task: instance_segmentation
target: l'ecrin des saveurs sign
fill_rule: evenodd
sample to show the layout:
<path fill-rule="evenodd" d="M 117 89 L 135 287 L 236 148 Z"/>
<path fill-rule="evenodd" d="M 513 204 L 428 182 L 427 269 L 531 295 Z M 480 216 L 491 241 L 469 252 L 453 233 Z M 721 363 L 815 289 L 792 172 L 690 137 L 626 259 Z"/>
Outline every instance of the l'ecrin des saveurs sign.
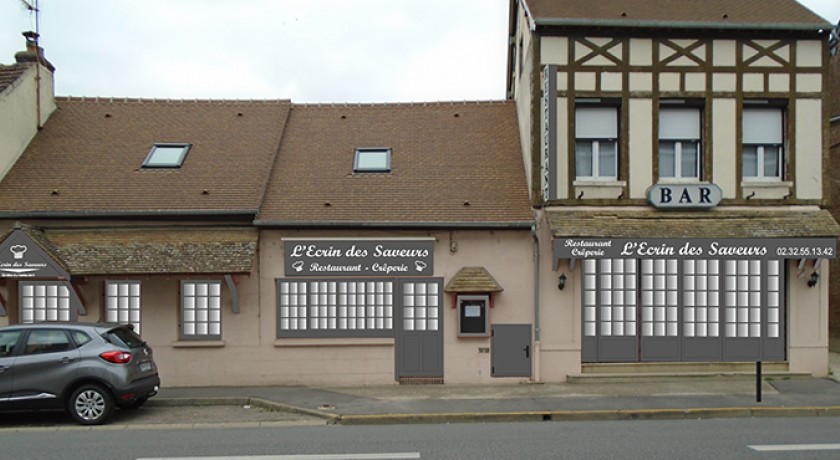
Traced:
<path fill-rule="evenodd" d="M 434 240 L 390 240 L 284 240 L 285 276 L 431 276 L 434 271 L 433 262 Z"/>

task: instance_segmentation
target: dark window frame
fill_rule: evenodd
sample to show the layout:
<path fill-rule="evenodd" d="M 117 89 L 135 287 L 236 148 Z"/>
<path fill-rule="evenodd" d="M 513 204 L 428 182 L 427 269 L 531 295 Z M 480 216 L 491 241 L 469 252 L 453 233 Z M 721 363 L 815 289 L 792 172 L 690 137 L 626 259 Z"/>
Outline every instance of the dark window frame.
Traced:
<path fill-rule="evenodd" d="M 355 148 L 353 167 L 353 172 L 357 174 L 362 173 L 390 173 L 392 170 L 392 155 L 393 157 L 392 149 L 388 147 L 364 147 L 364 148 Z M 360 158 L 363 154 L 373 152 L 384 152 L 386 155 L 386 165 L 383 167 L 365 167 L 361 158 Z"/>
<path fill-rule="evenodd" d="M 147 169 L 178 169 L 182 167 L 190 150 L 191 150 L 192 144 L 188 143 L 155 143 L 149 151 L 142 165 L 142 168 Z M 168 163 L 154 163 L 153 159 L 158 149 L 164 149 L 167 148 L 180 148 L 182 151 L 176 162 Z"/>
<path fill-rule="evenodd" d="M 479 295 L 473 294 L 458 294 L 456 299 L 457 311 L 457 320 L 458 324 L 457 337 L 489 337 L 491 333 L 490 322 L 491 296 L 488 294 Z M 477 306 L 480 310 L 478 320 L 467 320 L 467 318 L 475 318 L 466 316 L 466 311 L 465 306 Z M 474 327 L 480 322 L 484 330 L 464 330 L 465 326 L 470 327 Z"/>

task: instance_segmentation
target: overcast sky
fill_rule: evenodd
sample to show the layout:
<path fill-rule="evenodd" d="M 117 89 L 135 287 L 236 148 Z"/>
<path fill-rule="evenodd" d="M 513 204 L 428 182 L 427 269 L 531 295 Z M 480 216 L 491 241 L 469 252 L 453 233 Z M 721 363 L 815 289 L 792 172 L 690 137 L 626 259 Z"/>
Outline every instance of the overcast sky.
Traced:
<path fill-rule="evenodd" d="M 508 0 L 40 0 L 41 45 L 47 58 L 56 66 L 56 93 L 60 95 L 116 97 L 246 99 L 291 99 L 295 102 L 377 102 L 504 99 L 505 94 Z M 0 0 L 0 63 L 12 64 L 15 53 L 25 48 L 21 32 L 34 29 L 34 17 L 22 5 L 22 0 Z M 802 0 L 803 4 L 835 25 L 840 19 L 840 0 Z"/>

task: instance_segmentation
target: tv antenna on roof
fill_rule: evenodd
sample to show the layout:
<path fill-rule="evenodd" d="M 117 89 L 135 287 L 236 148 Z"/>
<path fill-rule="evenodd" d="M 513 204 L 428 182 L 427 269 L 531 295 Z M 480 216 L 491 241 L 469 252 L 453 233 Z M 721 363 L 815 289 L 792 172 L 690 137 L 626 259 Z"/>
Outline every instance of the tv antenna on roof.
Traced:
<path fill-rule="evenodd" d="M 19 0 L 23 7 L 27 9 L 30 13 L 34 13 L 35 19 L 35 32 L 40 34 L 39 25 L 40 12 L 39 5 L 39 0 Z"/>

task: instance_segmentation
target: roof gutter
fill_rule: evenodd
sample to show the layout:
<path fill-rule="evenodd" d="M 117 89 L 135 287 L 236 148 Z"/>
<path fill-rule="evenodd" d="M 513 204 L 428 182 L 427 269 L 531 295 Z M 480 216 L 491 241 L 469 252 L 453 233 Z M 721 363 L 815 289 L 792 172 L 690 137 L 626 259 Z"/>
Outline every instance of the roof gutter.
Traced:
<path fill-rule="evenodd" d="M 512 221 L 502 222 L 498 221 L 480 222 L 383 222 L 357 221 L 287 221 L 265 220 L 255 220 L 254 225 L 260 227 L 287 227 L 310 228 L 356 228 L 360 227 L 367 228 L 446 228 L 505 229 L 530 229 L 534 224 L 534 220 L 522 221 Z"/>
<path fill-rule="evenodd" d="M 823 33 L 832 30 L 832 25 L 828 23 L 820 24 L 782 23 L 769 24 L 765 23 L 726 23 L 710 21 L 675 21 L 635 20 L 592 19 L 562 18 L 536 18 L 534 22 L 538 26 L 562 26 L 587 27 L 647 28 L 669 28 L 692 29 L 756 30 L 789 31 L 802 31 Z"/>

